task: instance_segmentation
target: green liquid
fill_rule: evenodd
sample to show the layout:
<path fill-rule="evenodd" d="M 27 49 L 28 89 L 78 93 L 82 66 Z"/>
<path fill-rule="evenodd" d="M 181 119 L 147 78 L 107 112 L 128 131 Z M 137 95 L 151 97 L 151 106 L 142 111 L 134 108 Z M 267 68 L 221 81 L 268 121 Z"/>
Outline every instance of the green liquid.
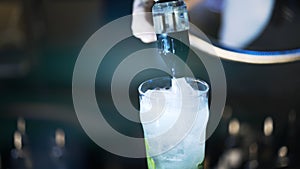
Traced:
<path fill-rule="evenodd" d="M 148 153 L 150 146 L 149 148 L 149 143 L 148 145 L 146 138 L 145 140 L 145 144 L 147 156 L 147 161 L 148 169 L 164 169 L 162 168 L 157 168 L 154 160 Z M 193 169 L 204 169 L 204 160 L 196 166 L 194 167 L 196 168 L 190 168 Z"/>
<path fill-rule="evenodd" d="M 155 162 L 154 159 L 148 156 L 147 157 L 147 161 L 148 169 L 158 169 L 160 168 L 156 168 Z M 196 167 L 192 169 L 204 169 L 204 164 L 203 163 L 205 162 L 203 162 L 201 163 L 196 166 L 194 166 Z"/>

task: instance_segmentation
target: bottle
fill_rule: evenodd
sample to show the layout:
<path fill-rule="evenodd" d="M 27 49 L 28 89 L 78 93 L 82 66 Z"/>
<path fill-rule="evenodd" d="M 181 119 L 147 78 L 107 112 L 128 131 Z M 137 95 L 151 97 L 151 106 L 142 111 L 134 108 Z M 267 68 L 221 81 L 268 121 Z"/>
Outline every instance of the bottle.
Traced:
<path fill-rule="evenodd" d="M 160 54 L 165 63 L 171 71 L 172 76 L 177 78 L 186 76 L 186 64 L 184 63 L 187 59 L 190 50 L 188 33 L 189 27 L 189 22 L 187 8 L 185 2 L 182 0 L 172 0 L 174 1 L 166 0 L 156 0 L 152 8 L 153 21 L 156 34 L 157 38 L 157 46 Z"/>
<path fill-rule="evenodd" d="M 26 169 L 32 169 L 33 167 L 33 163 L 31 153 L 31 148 L 29 142 L 29 140 L 26 133 L 26 123 L 24 119 L 22 118 L 18 118 L 17 123 L 17 129 L 14 133 L 13 138 L 14 147 L 11 151 L 11 168 L 13 169 L 17 169 L 21 168 Z"/>

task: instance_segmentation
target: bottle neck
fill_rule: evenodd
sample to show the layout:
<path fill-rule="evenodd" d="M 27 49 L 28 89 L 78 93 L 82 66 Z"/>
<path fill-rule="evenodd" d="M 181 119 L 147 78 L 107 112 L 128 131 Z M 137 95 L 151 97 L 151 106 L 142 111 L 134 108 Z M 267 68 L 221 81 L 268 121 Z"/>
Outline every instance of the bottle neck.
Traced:
<path fill-rule="evenodd" d="M 183 0 L 175 0 L 171 1 L 165 0 L 159 0 L 159 2 L 154 4 L 152 8 L 153 22 L 156 34 L 171 33 L 176 32 L 185 31 L 189 29 L 189 22 L 187 8 Z M 164 2 L 167 1 L 169 2 Z"/>

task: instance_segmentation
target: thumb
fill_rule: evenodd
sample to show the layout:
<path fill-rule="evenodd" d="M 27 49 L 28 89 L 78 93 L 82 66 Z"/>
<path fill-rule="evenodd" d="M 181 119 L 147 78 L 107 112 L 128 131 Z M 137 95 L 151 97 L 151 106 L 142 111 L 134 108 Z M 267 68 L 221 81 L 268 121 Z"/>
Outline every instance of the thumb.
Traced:
<path fill-rule="evenodd" d="M 145 4 L 142 0 L 135 0 L 134 3 L 133 7 L 132 20 L 131 27 L 133 35 L 138 38 L 141 39 L 142 42 L 147 43 L 153 42 L 156 41 L 156 36 L 153 25 L 148 21 L 151 20 L 152 20 L 152 16 L 151 12 L 147 12 L 145 11 L 149 9 L 149 4 Z"/>

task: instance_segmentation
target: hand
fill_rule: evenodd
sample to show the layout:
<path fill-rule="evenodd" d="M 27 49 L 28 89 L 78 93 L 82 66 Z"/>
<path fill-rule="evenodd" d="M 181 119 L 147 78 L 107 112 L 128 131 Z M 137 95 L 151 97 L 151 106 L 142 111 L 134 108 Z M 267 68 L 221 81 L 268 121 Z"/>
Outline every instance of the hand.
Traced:
<path fill-rule="evenodd" d="M 141 39 L 142 42 L 147 43 L 153 42 L 157 40 L 153 25 L 151 10 L 154 3 L 154 0 L 134 0 L 133 7 L 131 28 L 134 36 L 140 39 Z M 185 0 L 188 10 L 193 8 L 195 6 L 203 1 L 204 0 Z"/>
<path fill-rule="evenodd" d="M 131 28 L 134 36 L 140 39 L 141 39 L 142 42 L 147 43 L 153 42 L 156 41 L 156 36 L 153 25 L 152 18 L 151 10 L 154 2 L 153 0 L 134 0 L 133 7 L 132 17 L 132 21 Z"/>

